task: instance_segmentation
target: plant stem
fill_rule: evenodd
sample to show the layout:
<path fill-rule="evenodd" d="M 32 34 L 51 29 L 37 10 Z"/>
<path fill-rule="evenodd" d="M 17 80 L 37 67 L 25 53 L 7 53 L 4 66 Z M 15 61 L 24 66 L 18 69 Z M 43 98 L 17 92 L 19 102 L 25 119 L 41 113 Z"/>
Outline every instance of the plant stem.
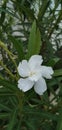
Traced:
<path fill-rule="evenodd" d="M 22 118 L 23 107 L 24 99 L 24 93 L 22 91 L 18 91 L 17 95 L 18 101 L 19 105 L 18 103 L 19 109 L 19 115 L 21 121 Z"/>
<path fill-rule="evenodd" d="M 11 72 L 6 66 L 6 64 L 5 66 L 1 60 L 0 63 L 0 64 L 6 71 L 10 76 L 12 79 L 16 79 L 17 81 L 17 77 L 14 76 Z"/>
<path fill-rule="evenodd" d="M 17 73 L 17 77 L 18 75 L 17 65 L 14 59 L 14 55 L 10 52 L 4 44 L 4 43 L 0 41 L 0 45 L 7 53 L 10 58 L 14 64 L 16 68 Z"/>

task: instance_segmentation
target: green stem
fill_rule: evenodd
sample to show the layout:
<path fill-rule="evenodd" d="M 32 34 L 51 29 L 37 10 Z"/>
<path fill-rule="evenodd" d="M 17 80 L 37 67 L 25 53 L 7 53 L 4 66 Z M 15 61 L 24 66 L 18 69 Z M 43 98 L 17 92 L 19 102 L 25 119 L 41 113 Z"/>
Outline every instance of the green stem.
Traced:
<path fill-rule="evenodd" d="M 16 68 L 17 73 L 17 77 L 18 75 L 17 65 L 14 59 L 14 55 L 10 52 L 4 44 L 4 43 L 0 41 L 0 45 L 7 53 L 10 58 L 14 64 Z"/>
<path fill-rule="evenodd" d="M 6 71 L 10 76 L 12 79 L 18 80 L 18 78 L 12 74 L 10 70 L 6 67 L 6 64 L 5 66 L 1 60 L 0 63 L 0 64 Z"/>
<path fill-rule="evenodd" d="M 24 98 L 24 93 L 22 91 L 18 91 L 17 95 L 18 101 L 19 105 L 18 103 L 19 109 L 19 114 L 21 120 L 22 117 L 23 108 Z"/>

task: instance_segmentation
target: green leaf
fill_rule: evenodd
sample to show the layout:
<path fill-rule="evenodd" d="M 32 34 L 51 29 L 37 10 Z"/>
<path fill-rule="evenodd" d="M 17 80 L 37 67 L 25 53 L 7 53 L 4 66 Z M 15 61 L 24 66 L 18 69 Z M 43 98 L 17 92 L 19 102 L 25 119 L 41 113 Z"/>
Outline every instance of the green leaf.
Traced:
<path fill-rule="evenodd" d="M 30 122 L 26 121 L 26 124 L 29 130 L 36 130 L 36 124 L 33 124 L 35 123 L 31 120 L 28 121 Z"/>
<path fill-rule="evenodd" d="M 55 67 L 53 66 L 61 59 L 59 58 L 54 58 L 50 60 L 49 61 L 47 64 L 49 66 Z"/>
<path fill-rule="evenodd" d="M 2 79 L 0 79 L 0 85 L 3 86 L 9 90 L 12 90 L 13 92 L 17 90 L 18 90 L 17 85 L 15 83 L 11 83 L 10 81 Z"/>
<path fill-rule="evenodd" d="M 29 57 L 35 54 L 38 54 L 40 50 L 41 40 L 40 32 L 38 28 L 36 28 L 36 21 L 34 21 L 32 26 L 29 38 L 28 49 L 27 58 L 31 58 Z"/>
<path fill-rule="evenodd" d="M 11 109 L 5 105 L 0 103 L 0 109 L 1 109 L 5 111 L 11 111 Z"/>
<path fill-rule="evenodd" d="M 14 110 L 16 111 L 13 111 L 9 124 L 7 130 L 13 130 L 14 126 L 16 122 L 17 109 Z"/>
<path fill-rule="evenodd" d="M 10 83 L 12 82 L 2 79 L 0 79 L 0 84 L 2 87 L 0 89 L 0 97 L 3 96 L 7 96 L 5 97 L 10 96 L 15 96 L 15 94 L 18 90 L 17 85 L 14 83 Z"/>
<path fill-rule="evenodd" d="M 57 130 L 62 130 L 62 111 L 61 109 L 59 116 L 57 126 Z"/>
<path fill-rule="evenodd" d="M 5 12 L 2 11 L 1 14 L 0 21 L 0 25 L 2 25 L 5 19 Z M 7 2 L 5 1 L 2 6 L 2 10 L 3 8 L 5 11 L 6 7 Z"/>
<path fill-rule="evenodd" d="M 17 126 L 16 130 L 20 130 L 21 124 L 21 120 L 19 120 Z"/>
<path fill-rule="evenodd" d="M 7 13 L 8 15 L 13 17 L 17 18 L 19 17 L 15 14 L 16 13 L 7 9 L 0 8 L 0 13 L 3 12 Z"/>
<path fill-rule="evenodd" d="M 41 35 L 39 29 L 37 27 L 36 35 L 35 44 L 35 48 L 33 52 L 36 54 L 38 54 L 40 50 L 41 44 Z"/>
<path fill-rule="evenodd" d="M 0 97 L 5 97 L 3 96 L 7 97 L 10 96 L 8 97 L 12 96 L 15 96 L 15 94 L 11 92 L 9 92 L 6 90 L 8 92 L 0 92 Z"/>
<path fill-rule="evenodd" d="M 53 76 L 57 77 L 58 76 L 62 76 L 62 69 L 59 69 L 54 71 L 54 75 Z"/>
<path fill-rule="evenodd" d="M 41 118 L 42 119 L 50 119 L 56 121 L 58 118 L 58 116 L 54 114 L 52 114 L 49 112 L 42 111 L 36 110 L 29 108 L 31 109 L 27 108 L 24 108 L 25 115 L 26 113 L 28 116 L 28 113 L 31 117 L 33 114 L 33 117 Z"/>
<path fill-rule="evenodd" d="M 22 60 L 24 58 L 24 54 L 23 50 L 22 41 L 20 40 L 16 40 L 16 38 L 12 36 L 9 36 L 9 37 L 15 48 L 18 54 L 19 60 Z"/>
<path fill-rule="evenodd" d="M 26 6 L 21 6 L 21 11 L 25 12 L 27 18 L 28 16 L 30 19 L 34 19 L 34 11 L 30 9 L 31 8 L 27 6 L 27 9 Z"/>
<path fill-rule="evenodd" d="M 40 21 L 42 19 L 46 11 L 49 6 L 50 2 L 50 0 L 46 0 L 45 2 L 43 1 L 39 11 L 38 17 Z"/>
<path fill-rule="evenodd" d="M 8 119 L 6 118 L 10 117 L 10 114 L 8 113 L 0 113 L 0 119 L 4 119 L 4 118 Z"/>

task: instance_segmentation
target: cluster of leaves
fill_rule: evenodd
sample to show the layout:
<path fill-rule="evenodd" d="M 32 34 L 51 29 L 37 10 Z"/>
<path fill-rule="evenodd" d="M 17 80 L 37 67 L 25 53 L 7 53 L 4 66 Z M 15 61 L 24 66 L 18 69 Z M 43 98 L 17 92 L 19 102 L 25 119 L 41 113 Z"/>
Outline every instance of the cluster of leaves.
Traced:
<path fill-rule="evenodd" d="M 62 53 L 61 40 L 59 36 L 60 36 L 62 31 L 59 25 L 62 21 L 62 1 L 60 0 L 54 0 L 54 4 L 52 8 L 51 6 L 52 0 L 48 0 L 44 1 L 45 0 L 39 0 L 38 6 L 39 10 L 37 17 L 36 17 L 34 8 L 35 8 L 36 1 L 32 0 L 2 0 L 2 2 L 0 2 L 0 53 L 2 57 L 0 61 L 1 68 L 0 71 L 0 129 L 3 130 L 16 130 L 46 130 L 62 130 L 62 68 L 61 70 L 62 63 L 62 59 L 61 55 Z M 44 64 L 48 66 L 52 66 L 54 69 L 54 73 L 53 78 L 49 81 L 47 81 L 48 89 L 47 93 L 46 91 L 43 96 L 39 96 L 32 90 L 31 90 L 24 94 L 17 87 L 17 83 L 19 76 L 17 70 L 18 63 L 23 59 L 29 59 L 31 55 L 35 55 L 33 54 L 39 54 L 43 56 L 44 60 Z M 50 99 L 50 94 L 54 95 L 52 99 Z M 57 94 L 56 91 L 58 88 L 59 92 Z M 55 45 L 55 50 L 54 48 L 53 41 Z M 59 5 L 60 9 L 58 10 Z M 32 8 L 30 7 L 33 6 Z"/>

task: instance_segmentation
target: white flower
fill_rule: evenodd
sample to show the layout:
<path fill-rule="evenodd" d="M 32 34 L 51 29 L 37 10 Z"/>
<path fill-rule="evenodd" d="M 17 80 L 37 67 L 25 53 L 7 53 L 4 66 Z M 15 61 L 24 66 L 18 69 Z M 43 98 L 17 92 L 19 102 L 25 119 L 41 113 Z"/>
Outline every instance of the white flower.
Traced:
<path fill-rule="evenodd" d="M 21 60 L 23 61 L 19 63 L 18 70 L 19 74 L 22 78 L 21 77 L 18 81 L 18 88 L 24 92 L 28 91 L 29 90 L 34 86 L 34 89 L 37 94 L 41 95 L 47 90 L 47 86 L 44 78 L 49 79 L 53 78 L 52 77 L 51 75 L 54 73 L 52 67 L 48 67 L 44 66 L 41 65 L 43 61 L 42 56 L 38 55 L 34 55 L 28 60 L 30 61 L 25 60 Z"/>

